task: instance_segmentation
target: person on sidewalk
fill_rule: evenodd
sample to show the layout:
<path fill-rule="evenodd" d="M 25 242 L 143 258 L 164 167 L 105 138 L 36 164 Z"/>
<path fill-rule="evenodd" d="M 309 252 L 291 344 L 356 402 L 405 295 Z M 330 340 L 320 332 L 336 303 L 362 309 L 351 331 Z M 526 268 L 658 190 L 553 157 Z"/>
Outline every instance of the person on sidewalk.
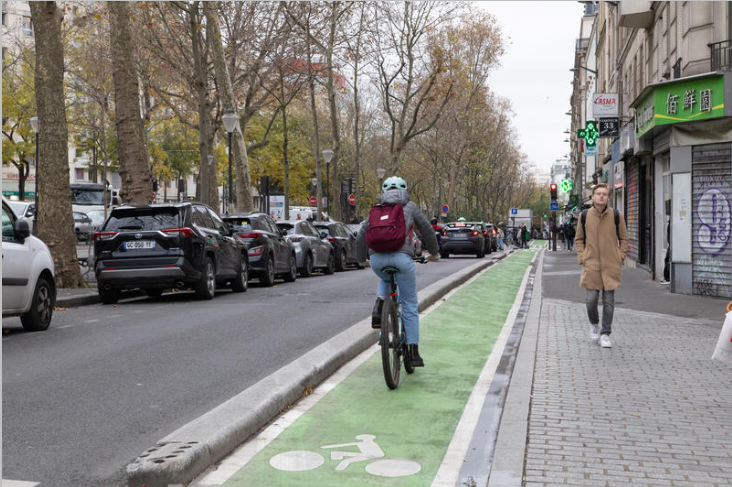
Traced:
<path fill-rule="evenodd" d="M 607 348 L 613 347 L 610 338 L 614 307 L 614 292 L 621 284 L 621 267 L 626 257 L 628 246 L 628 233 L 623 215 L 618 211 L 608 207 L 609 189 L 605 183 L 595 185 L 592 195 L 593 205 L 589 210 L 583 211 L 577 230 L 575 241 L 578 261 L 583 267 L 579 285 L 586 289 L 586 303 L 590 326 L 590 339 L 594 341 L 599 340 L 600 347 Z M 598 301 L 601 290 L 603 299 L 602 328 L 599 330 Z"/>
<path fill-rule="evenodd" d="M 566 242 L 567 250 L 571 251 L 573 247 L 576 234 L 573 224 L 569 220 L 565 224 L 564 233 Z"/>

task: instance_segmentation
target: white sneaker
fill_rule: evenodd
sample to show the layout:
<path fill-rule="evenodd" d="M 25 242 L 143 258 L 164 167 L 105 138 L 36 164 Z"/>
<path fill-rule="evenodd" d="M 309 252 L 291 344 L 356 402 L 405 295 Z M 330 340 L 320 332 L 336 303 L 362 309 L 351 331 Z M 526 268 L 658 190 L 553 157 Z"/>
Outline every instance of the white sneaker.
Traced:
<path fill-rule="evenodd" d="M 600 337 L 600 333 L 599 324 L 591 324 L 590 327 L 590 340 L 594 342 L 596 342 Z"/>
<path fill-rule="evenodd" d="M 601 347 L 604 348 L 610 348 L 612 347 L 612 343 L 608 334 L 603 334 L 600 338 L 599 342 Z"/>

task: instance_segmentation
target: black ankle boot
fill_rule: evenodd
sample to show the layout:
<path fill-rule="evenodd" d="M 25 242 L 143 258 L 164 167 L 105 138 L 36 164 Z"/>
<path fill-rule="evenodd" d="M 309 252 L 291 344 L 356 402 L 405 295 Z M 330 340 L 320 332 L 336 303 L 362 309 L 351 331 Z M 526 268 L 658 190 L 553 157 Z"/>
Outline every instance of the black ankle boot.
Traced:
<path fill-rule="evenodd" d="M 408 346 L 408 352 L 409 356 L 408 359 L 412 367 L 424 367 L 424 363 L 423 360 L 419 354 L 418 345 L 414 344 Z"/>
<path fill-rule="evenodd" d="M 384 300 L 380 298 L 377 298 L 372 312 L 372 328 L 378 329 L 381 328 L 381 318 L 384 302 Z"/>

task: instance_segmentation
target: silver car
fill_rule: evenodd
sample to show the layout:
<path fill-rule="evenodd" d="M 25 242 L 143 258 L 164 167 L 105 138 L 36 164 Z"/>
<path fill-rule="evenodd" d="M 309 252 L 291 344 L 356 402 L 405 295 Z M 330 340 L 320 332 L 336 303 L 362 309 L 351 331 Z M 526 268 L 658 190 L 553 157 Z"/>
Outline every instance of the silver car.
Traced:
<path fill-rule="evenodd" d="M 83 240 L 88 242 L 91 238 L 94 230 L 92 220 L 86 213 L 73 211 L 73 214 L 75 230 L 76 240 L 79 241 Z"/>
<path fill-rule="evenodd" d="M 309 221 L 303 220 L 293 220 L 291 221 L 278 221 L 276 225 L 287 232 L 286 238 L 292 242 L 296 252 L 297 267 L 299 272 L 302 277 L 307 277 L 311 276 L 315 269 L 322 269 L 325 274 L 332 274 L 335 270 L 335 253 L 332 244 L 325 240 L 321 239 L 320 235 L 316 228 Z"/>

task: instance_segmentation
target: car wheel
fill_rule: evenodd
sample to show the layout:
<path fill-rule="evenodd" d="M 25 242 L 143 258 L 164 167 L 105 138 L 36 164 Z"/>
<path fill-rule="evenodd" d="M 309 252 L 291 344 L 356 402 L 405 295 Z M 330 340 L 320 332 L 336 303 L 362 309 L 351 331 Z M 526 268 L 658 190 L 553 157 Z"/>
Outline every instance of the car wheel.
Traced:
<path fill-rule="evenodd" d="M 98 284 L 98 292 L 101 300 L 103 304 L 114 304 L 118 302 L 120 295 L 120 290 L 113 288 L 109 289 L 105 289 L 101 284 Z"/>
<path fill-rule="evenodd" d="M 203 274 L 200 281 L 196 284 L 195 289 L 196 296 L 200 299 L 205 300 L 214 299 L 216 288 L 216 280 L 214 264 L 211 258 L 207 256 L 205 263 Z"/>
<path fill-rule="evenodd" d="M 329 255 L 327 267 L 323 270 L 324 274 L 329 275 L 333 274 L 335 271 L 335 261 L 334 254 L 331 252 Z"/>
<path fill-rule="evenodd" d="M 295 282 L 297 275 L 297 271 L 296 258 L 294 254 L 291 254 L 289 261 L 289 270 L 284 276 L 284 280 L 287 282 Z"/>
<path fill-rule="evenodd" d="M 305 264 L 302 270 L 301 271 L 301 276 L 304 277 L 308 277 L 312 276 L 313 272 L 313 258 L 311 254 L 307 252 L 305 259 Z"/>
<path fill-rule="evenodd" d="M 481 247 L 476 254 L 476 258 L 480 259 L 484 258 L 485 254 L 485 252 L 482 246 Z"/>
<path fill-rule="evenodd" d="M 247 291 L 248 285 L 248 264 L 246 259 L 242 255 L 239 272 L 238 272 L 236 277 L 232 283 L 232 292 L 243 292 Z"/>
<path fill-rule="evenodd" d="M 150 289 L 146 289 L 146 293 L 149 297 L 154 298 L 158 298 L 163 294 L 164 290 L 165 289 L 155 288 L 148 288 Z"/>
<path fill-rule="evenodd" d="M 46 330 L 49 326 L 51 321 L 54 307 L 54 293 L 53 288 L 46 278 L 40 276 L 35 288 L 30 309 L 25 315 L 21 316 L 21 322 L 25 330 L 30 332 Z"/>
<path fill-rule="evenodd" d="M 341 250 L 338 261 L 336 263 L 336 271 L 344 271 L 346 268 L 346 254 L 345 250 Z"/>
<path fill-rule="evenodd" d="M 260 283 L 265 286 L 269 287 L 273 286 L 275 278 L 274 260 L 271 255 L 267 257 L 265 265 L 265 270 L 260 276 Z"/>
<path fill-rule="evenodd" d="M 443 251 L 442 252 L 441 250 L 440 255 L 442 259 L 446 259 L 449 258 L 449 252 Z"/>

